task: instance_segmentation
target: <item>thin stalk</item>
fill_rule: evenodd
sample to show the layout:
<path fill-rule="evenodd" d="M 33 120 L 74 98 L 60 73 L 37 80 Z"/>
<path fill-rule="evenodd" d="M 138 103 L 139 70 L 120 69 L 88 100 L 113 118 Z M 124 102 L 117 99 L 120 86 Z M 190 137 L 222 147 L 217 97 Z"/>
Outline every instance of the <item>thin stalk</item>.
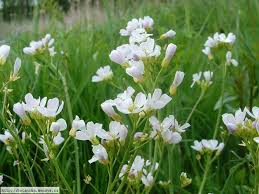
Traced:
<path fill-rule="evenodd" d="M 163 69 L 164 68 L 161 68 L 156 77 L 155 80 L 153 87 L 153 91 L 155 89 L 158 79 L 159 78 L 161 73 L 162 73 Z"/>
<path fill-rule="evenodd" d="M 203 192 L 204 187 L 206 182 L 210 167 L 211 162 L 210 161 L 210 156 L 208 160 L 207 160 L 204 173 L 201 185 L 200 186 L 198 194 L 202 194 Z"/>
<path fill-rule="evenodd" d="M 194 112 L 197 108 L 197 107 L 201 101 L 204 96 L 206 90 L 204 89 L 202 89 L 199 97 L 192 109 L 190 113 L 187 118 L 186 122 L 187 124 L 190 120 Z"/>
<path fill-rule="evenodd" d="M 57 160 L 58 158 L 67 144 L 71 138 L 71 137 L 70 135 L 67 139 L 58 153 L 56 157 Z"/>
<path fill-rule="evenodd" d="M 65 76 L 63 76 L 61 72 L 58 70 L 59 75 L 62 81 L 62 82 L 64 89 L 66 101 L 68 113 L 69 115 L 69 119 L 71 123 L 73 119 L 73 117 L 72 108 L 70 98 L 68 91 L 67 83 L 66 80 Z M 77 192 L 79 194 L 81 193 L 81 187 L 80 174 L 79 157 L 78 149 L 78 145 L 76 140 L 74 140 L 75 157 L 76 173 Z"/>
<path fill-rule="evenodd" d="M 225 62 L 224 67 L 222 73 L 222 79 L 221 94 L 221 105 L 219 109 L 216 123 L 213 136 L 213 139 L 215 139 L 217 135 L 219 127 L 220 121 L 220 119 L 222 114 L 224 99 L 224 93 L 225 87 L 226 77 L 227 69 L 227 65 Z"/>
<path fill-rule="evenodd" d="M 57 173 L 61 179 L 62 181 L 69 193 L 73 194 L 73 192 L 66 180 L 64 176 L 59 167 L 57 160 L 55 158 L 51 160 L 55 168 Z"/>

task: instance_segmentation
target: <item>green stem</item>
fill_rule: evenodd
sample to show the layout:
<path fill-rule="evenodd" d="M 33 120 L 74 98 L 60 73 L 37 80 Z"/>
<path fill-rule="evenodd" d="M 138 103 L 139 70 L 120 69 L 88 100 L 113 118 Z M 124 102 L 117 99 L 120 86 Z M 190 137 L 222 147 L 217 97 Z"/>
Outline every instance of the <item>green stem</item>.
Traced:
<path fill-rule="evenodd" d="M 213 138 L 214 140 L 216 137 L 218 132 L 220 121 L 220 120 L 222 113 L 224 101 L 224 95 L 225 85 L 226 77 L 227 69 L 227 65 L 225 62 L 224 67 L 222 73 L 222 79 L 221 94 L 221 104 L 219 109 L 216 123 L 214 131 Z"/>
<path fill-rule="evenodd" d="M 66 180 L 59 167 L 57 160 L 55 158 L 51 160 L 55 168 L 57 173 L 61 179 L 62 181 L 69 193 L 73 194 L 73 192 Z"/>
<path fill-rule="evenodd" d="M 205 169 L 201 185 L 200 186 L 198 194 L 202 194 L 203 192 L 204 187 L 206 182 L 210 167 L 211 162 L 210 161 L 210 157 L 209 157 L 206 163 Z"/>
<path fill-rule="evenodd" d="M 58 159 L 63 150 L 71 138 L 71 136 L 69 136 L 63 145 L 56 157 L 56 159 Z"/>
<path fill-rule="evenodd" d="M 189 115 L 188 116 L 187 120 L 186 121 L 187 124 L 190 120 L 194 112 L 197 108 L 197 107 L 201 101 L 204 96 L 206 90 L 204 89 L 202 89 L 199 97 L 192 109 Z"/>
<path fill-rule="evenodd" d="M 72 124 L 73 117 L 72 108 L 70 98 L 68 91 L 67 83 L 66 80 L 65 76 L 63 76 L 61 72 L 58 70 L 59 75 L 62 81 L 62 82 L 64 89 L 66 101 L 68 113 L 69 115 L 69 119 Z M 81 194 L 81 187 L 80 174 L 79 157 L 78 149 L 78 145 L 76 140 L 74 140 L 75 157 L 76 163 L 75 161 L 76 169 L 76 174 L 77 192 L 79 194 Z M 54 68 L 56 68 L 55 66 Z"/>
<path fill-rule="evenodd" d="M 255 160 L 256 160 L 255 169 L 255 193 L 258 194 L 259 194 L 259 144 L 258 146 L 255 157 L 256 157 Z"/>

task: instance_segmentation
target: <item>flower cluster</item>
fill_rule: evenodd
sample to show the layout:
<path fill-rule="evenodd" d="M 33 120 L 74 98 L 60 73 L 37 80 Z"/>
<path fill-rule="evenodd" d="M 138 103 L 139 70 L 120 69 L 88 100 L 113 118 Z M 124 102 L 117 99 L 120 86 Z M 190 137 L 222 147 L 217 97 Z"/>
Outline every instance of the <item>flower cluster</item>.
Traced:
<path fill-rule="evenodd" d="M 154 111 L 152 110 L 157 110 L 161 109 L 167 105 L 171 100 L 172 98 L 166 94 L 162 94 L 162 90 L 160 89 L 155 89 L 152 95 L 150 92 L 147 96 L 144 93 L 140 92 L 134 97 L 133 95 L 135 91 L 132 87 L 128 87 L 125 91 L 119 94 L 118 94 L 116 98 L 112 100 L 110 99 L 105 101 L 101 106 L 104 112 L 109 116 L 115 119 L 119 117 L 117 113 L 115 112 L 114 107 L 116 107 L 118 111 L 124 114 L 145 113 L 143 114 L 148 113 Z"/>
<path fill-rule="evenodd" d="M 113 73 L 110 67 L 111 66 L 103 66 L 105 67 L 101 67 L 97 70 L 96 75 L 95 74 L 92 78 L 92 82 L 99 82 L 107 80 L 109 80 L 113 77 Z"/>
<path fill-rule="evenodd" d="M 196 82 L 200 87 L 201 85 L 201 88 L 206 88 L 212 84 L 212 81 L 211 80 L 213 76 L 213 72 L 209 71 L 206 71 L 202 72 L 204 73 L 200 72 L 193 74 L 193 82 L 191 86 L 192 88 Z M 204 78 L 203 80 L 202 78 L 202 74 Z"/>
<path fill-rule="evenodd" d="M 13 111 L 19 116 L 24 123 L 25 124 L 30 124 L 30 117 L 36 119 L 40 117 L 54 118 L 55 117 L 62 111 L 64 104 L 64 102 L 59 100 L 58 98 L 53 98 L 48 100 L 47 97 L 42 98 L 34 98 L 31 93 L 25 94 L 25 98 L 24 102 L 19 102 L 13 105 Z"/>
<path fill-rule="evenodd" d="M 241 137 L 244 139 L 248 139 L 253 138 L 256 143 L 259 143 L 259 117 L 259 108 L 254 106 L 250 112 L 246 107 L 243 111 L 239 108 L 235 113 L 235 114 L 226 113 L 222 115 L 222 119 L 227 128 L 230 132 L 231 133 Z"/>
<path fill-rule="evenodd" d="M 207 153 L 209 153 L 216 152 L 216 156 L 217 155 L 222 151 L 224 147 L 224 143 L 219 143 L 218 140 L 212 139 L 208 140 L 204 139 L 200 141 L 195 140 L 193 146 L 191 146 L 192 148 L 193 149 L 202 154 Z"/>
<path fill-rule="evenodd" d="M 119 176 L 122 180 L 125 176 L 129 182 L 134 185 L 135 184 L 136 184 L 141 180 L 145 187 L 150 187 L 154 182 L 154 174 L 155 172 L 158 168 L 159 164 L 157 163 L 153 164 L 148 160 L 145 161 L 145 159 L 138 155 L 137 155 L 131 165 L 129 164 L 125 164 L 123 165 L 120 173 Z"/>
<path fill-rule="evenodd" d="M 218 48 L 216 47 L 227 45 L 232 46 L 234 43 L 236 39 L 236 36 L 232 33 L 228 33 L 228 35 L 224 34 L 225 33 L 220 33 L 216 32 L 213 36 L 212 38 L 210 35 L 204 45 L 205 48 L 201 51 L 206 55 L 207 55 L 209 59 L 212 59 L 213 57 L 213 55 L 211 51 L 214 48 Z"/>
<path fill-rule="evenodd" d="M 186 123 L 181 126 L 178 122 L 173 115 L 170 115 L 167 117 L 161 122 L 154 116 L 150 117 L 149 120 L 150 123 L 153 129 L 150 136 L 155 139 L 160 138 L 166 143 L 169 144 L 176 144 L 180 142 L 182 140 L 181 133 L 185 132 L 185 130 L 191 125 L 188 123 Z"/>
<path fill-rule="evenodd" d="M 55 41 L 51 36 L 50 34 L 46 34 L 45 37 L 40 40 L 36 41 L 31 41 L 28 47 L 23 48 L 23 52 L 28 55 L 32 55 L 41 54 L 45 52 L 47 50 L 49 51 L 49 55 L 52 56 L 54 56 L 56 54 L 55 49 L 53 45 Z"/>

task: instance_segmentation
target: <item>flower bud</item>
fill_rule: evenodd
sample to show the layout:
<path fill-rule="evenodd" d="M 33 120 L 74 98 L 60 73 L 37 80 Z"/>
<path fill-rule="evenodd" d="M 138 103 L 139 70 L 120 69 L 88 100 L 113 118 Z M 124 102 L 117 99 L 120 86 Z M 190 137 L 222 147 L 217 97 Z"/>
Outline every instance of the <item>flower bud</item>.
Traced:
<path fill-rule="evenodd" d="M 10 47 L 11 46 L 6 45 L 2 45 L 0 48 L 0 65 L 6 64 L 4 63 L 6 62 L 8 55 L 9 57 Z"/>
<path fill-rule="evenodd" d="M 122 54 L 123 53 L 121 53 L 118 51 L 117 50 L 113 50 L 110 54 L 109 56 L 111 61 L 112 61 L 118 64 L 123 65 L 121 64 L 125 63 L 125 60 Z"/>
<path fill-rule="evenodd" d="M 177 47 L 177 46 L 171 43 L 167 46 L 165 57 L 162 62 L 161 66 L 164 68 L 166 68 L 169 64 L 176 51 Z"/>
<path fill-rule="evenodd" d="M 162 40 L 167 38 L 171 38 L 175 36 L 176 34 L 176 32 L 172 30 L 169 30 L 169 31 L 161 35 L 160 38 Z"/>

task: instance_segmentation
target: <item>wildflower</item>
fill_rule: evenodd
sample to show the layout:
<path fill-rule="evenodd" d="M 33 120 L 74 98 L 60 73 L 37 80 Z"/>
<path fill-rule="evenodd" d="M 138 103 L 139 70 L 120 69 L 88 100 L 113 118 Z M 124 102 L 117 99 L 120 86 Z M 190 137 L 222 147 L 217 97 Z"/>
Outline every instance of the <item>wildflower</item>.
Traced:
<path fill-rule="evenodd" d="M 134 102 L 130 95 L 130 97 L 124 96 L 126 97 L 125 99 L 118 97 L 114 100 L 115 103 L 118 110 L 123 113 L 126 114 L 138 113 L 142 111 L 147 100 L 145 94 L 144 94 L 140 92 L 140 93 L 137 94 L 134 100 Z M 121 97 L 123 97 L 122 95 Z"/>
<path fill-rule="evenodd" d="M 141 18 L 139 19 L 141 22 L 143 27 L 148 30 L 152 30 L 154 23 L 153 19 L 149 16 L 144 16 L 144 17 L 142 20 Z"/>
<path fill-rule="evenodd" d="M 177 47 L 177 46 L 171 43 L 167 46 L 165 57 L 162 62 L 162 64 L 161 64 L 163 68 L 166 68 L 169 64 L 176 51 Z"/>
<path fill-rule="evenodd" d="M 129 176 L 132 177 L 138 177 L 138 176 L 141 172 L 143 168 L 144 164 L 144 160 L 141 156 L 137 155 L 134 160 L 129 171 Z"/>
<path fill-rule="evenodd" d="M 0 65 L 6 64 L 5 63 L 9 55 L 10 50 L 10 46 L 6 45 L 2 45 L 1 47 L 0 45 Z"/>
<path fill-rule="evenodd" d="M 146 111 L 157 110 L 164 108 L 172 99 L 171 97 L 166 94 L 162 94 L 162 90 L 160 89 L 155 89 L 153 93 L 154 94 L 148 94 L 147 100 L 145 104 L 144 110 Z"/>
<path fill-rule="evenodd" d="M 121 124 L 120 122 L 115 121 L 111 121 L 109 125 L 109 131 L 104 135 L 104 139 L 108 141 L 117 140 L 117 138 L 120 142 L 124 142 L 127 136 L 128 132 L 128 130 L 126 126 Z"/>
<path fill-rule="evenodd" d="M 105 148 L 100 144 L 96 145 L 92 145 L 92 150 L 94 154 L 92 158 L 89 160 L 88 161 L 90 164 L 94 162 L 98 161 L 103 164 L 107 164 L 108 162 L 108 154 Z"/>
<path fill-rule="evenodd" d="M 82 140 L 82 141 L 86 141 L 86 140 L 90 141 L 94 144 L 98 143 L 98 141 L 96 137 L 97 136 L 101 138 L 105 138 L 105 134 L 106 134 L 105 130 L 102 129 L 102 124 L 90 122 L 89 121 L 86 125 L 86 128 L 85 128 L 82 126 L 80 126 L 76 132 L 75 139 Z M 80 124 L 82 124 L 81 122 Z"/>
<path fill-rule="evenodd" d="M 246 116 L 246 110 L 243 111 L 240 109 L 236 111 L 234 115 L 232 114 L 226 113 L 222 115 L 222 118 L 223 122 L 226 126 L 230 132 L 234 132 L 240 128 L 244 125 L 244 123 Z"/>
<path fill-rule="evenodd" d="M 231 64 L 235 66 L 238 66 L 238 62 L 234 59 L 232 59 L 232 54 L 229 50 L 226 54 L 226 62 L 229 66 Z"/>
<path fill-rule="evenodd" d="M 46 34 L 45 37 L 38 41 L 31 41 L 28 47 L 23 48 L 23 52 L 28 55 L 32 55 L 41 54 L 46 50 L 48 50 L 50 55 L 50 56 L 54 56 L 56 53 L 53 45 L 55 40 L 52 38 L 50 34 Z"/>
<path fill-rule="evenodd" d="M 125 58 L 125 57 L 121 52 L 117 50 L 113 50 L 110 54 L 109 56 L 110 60 L 118 64 L 122 65 L 126 63 L 127 61 Z"/>
<path fill-rule="evenodd" d="M 30 113 L 36 112 L 37 111 L 39 106 L 41 102 L 40 98 L 37 99 L 33 97 L 34 96 L 30 93 L 27 93 L 24 98 L 25 100 L 25 102 L 22 102 L 22 103 L 24 110 Z"/>
<path fill-rule="evenodd" d="M 170 87 L 169 91 L 171 95 L 174 95 L 176 92 L 178 86 L 182 83 L 184 76 L 184 72 L 178 71 L 176 71 L 174 79 Z"/>
<path fill-rule="evenodd" d="M 206 55 L 207 55 L 209 60 L 213 59 L 213 55 L 212 55 L 210 47 L 204 47 L 206 48 L 202 49 L 202 52 Z"/>
<path fill-rule="evenodd" d="M 193 147 L 191 148 L 201 153 L 208 152 L 212 152 L 216 151 L 216 155 L 217 155 L 222 151 L 224 147 L 224 143 L 219 143 L 218 140 L 212 139 L 208 140 L 204 139 L 200 141 L 200 142 L 196 140 L 194 141 L 194 145 L 190 147 Z"/>
<path fill-rule="evenodd" d="M 172 144 L 176 144 L 180 142 L 182 140 L 181 133 L 185 132 L 185 130 L 191 125 L 188 123 L 186 123 L 183 125 L 182 126 L 178 124 L 178 122 L 173 115 L 169 115 L 169 116 L 165 118 L 162 122 L 162 123 L 154 116 L 150 117 L 149 121 L 153 129 L 150 136 L 152 137 L 150 138 L 155 138 L 158 136 L 156 135 L 161 135 L 161 137 L 165 143 Z"/>
<path fill-rule="evenodd" d="M 140 52 L 139 50 L 140 54 L 137 50 L 136 52 L 136 55 L 139 55 L 141 57 L 158 57 L 160 54 L 161 48 L 160 46 L 155 44 L 155 40 L 151 38 L 147 38 L 147 40 L 146 41 L 141 43 L 139 46 L 139 47 L 141 51 Z M 140 53 L 141 53 L 142 53 L 141 55 Z"/>
<path fill-rule="evenodd" d="M 67 128 L 67 124 L 65 120 L 61 118 L 59 119 L 55 122 L 52 122 L 51 126 L 50 127 L 50 131 L 51 131 L 55 134 L 60 133 L 58 132 L 63 131 Z"/>
<path fill-rule="evenodd" d="M 101 67 L 97 70 L 96 75 L 95 74 L 92 78 L 92 82 L 99 82 L 111 79 L 113 75 L 113 73 L 110 67 L 111 66 L 103 66 L 105 67 Z"/>
<path fill-rule="evenodd" d="M 54 99 L 49 99 L 47 102 L 47 106 L 45 108 L 45 104 L 46 102 L 42 103 L 42 105 L 38 107 L 38 110 L 43 116 L 48 117 L 54 117 L 58 115 L 63 109 L 64 103 L 63 101 L 60 102 L 58 98 L 52 98 Z"/>
<path fill-rule="evenodd" d="M 172 30 L 170 30 L 160 36 L 160 39 L 165 39 L 174 37 L 176 34 L 176 32 Z"/>
<path fill-rule="evenodd" d="M 141 43 L 147 41 L 148 37 L 152 36 L 152 34 L 148 34 L 145 30 L 146 29 L 140 28 L 137 29 L 133 31 L 132 32 L 130 36 L 129 41 L 130 44 Z"/>
<path fill-rule="evenodd" d="M 11 133 L 10 134 L 9 130 L 5 130 L 4 133 L 5 134 L 0 134 L 0 141 L 4 143 L 6 145 L 6 149 L 11 155 L 12 153 L 12 142 L 13 144 L 15 140 Z M 18 133 L 18 131 L 16 128 L 16 133 Z"/>
<path fill-rule="evenodd" d="M 81 120 L 77 115 L 74 120 L 72 122 L 72 128 L 69 133 L 70 136 L 75 137 L 76 135 L 77 130 L 81 131 L 86 130 L 86 126 L 84 120 Z"/>
<path fill-rule="evenodd" d="M 192 179 L 187 177 L 187 173 L 183 172 L 181 172 L 180 179 L 182 189 L 183 188 L 191 184 L 192 180 Z"/>
<path fill-rule="evenodd" d="M 21 59 L 20 58 L 16 58 L 13 71 L 11 75 L 10 74 L 10 79 L 8 80 L 12 81 L 16 81 L 18 78 L 19 80 L 19 78 L 18 74 L 21 66 Z"/>
<path fill-rule="evenodd" d="M 101 104 L 101 107 L 104 112 L 110 117 L 117 121 L 119 121 L 121 119 L 120 115 L 116 113 L 113 107 L 116 105 L 114 101 L 112 100 L 107 100 Z"/>
<path fill-rule="evenodd" d="M 142 80 L 144 72 L 144 63 L 141 61 L 135 61 L 131 60 L 130 62 L 129 60 L 129 66 L 130 67 L 126 68 L 126 73 L 134 78 L 134 81 L 138 82 Z"/>
<path fill-rule="evenodd" d="M 211 86 L 212 82 L 211 80 L 213 76 L 213 72 L 209 71 L 204 71 L 202 75 L 202 72 L 201 72 L 194 74 L 193 75 L 193 82 L 191 86 L 192 87 L 193 87 L 195 83 L 196 83 L 202 87 L 203 88 L 207 88 L 210 84 Z M 201 77 L 203 74 L 204 79 L 202 80 L 201 81 Z"/>
<path fill-rule="evenodd" d="M 23 123 L 23 124 L 28 125 L 32 122 L 31 121 L 29 117 L 27 115 L 25 111 L 24 107 L 21 103 L 17 103 L 13 105 L 13 110 L 21 119 Z"/>
<path fill-rule="evenodd" d="M 61 145 L 59 144 L 63 143 L 64 139 L 61 135 L 61 134 L 59 131 L 56 136 L 53 137 L 53 143 L 56 145 Z"/>
<path fill-rule="evenodd" d="M 154 178 L 152 174 L 150 173 L 149 173 L 145 176 L 146 175 L 142 175 L 141 179 L 142 183 L 146 186 L 144 187 L 148 187 L 152 185 L 154 181 Z"/>
<path fill-rule="evenodd" d="M 42 160 L 47 161 L 50 159 L 49 154 L 49 149 L 45 141 L 43 136 L 42 135 L 39 141 L 39 145 L 40 143 L 43 147 L 43 150 L 46 157 L 46 158 Z"/>

